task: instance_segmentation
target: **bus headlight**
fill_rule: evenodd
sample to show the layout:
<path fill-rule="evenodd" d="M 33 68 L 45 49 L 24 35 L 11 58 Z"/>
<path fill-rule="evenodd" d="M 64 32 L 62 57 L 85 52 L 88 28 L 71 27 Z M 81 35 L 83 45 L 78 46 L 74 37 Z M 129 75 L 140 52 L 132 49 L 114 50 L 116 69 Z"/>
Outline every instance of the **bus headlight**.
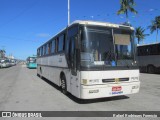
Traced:
<path fill-rule="evenodd" d="M 99 79 L 92 79 L 94 80 L 89 80 L 90 85 L 91 84 L 94 84 L 99 83 Z"/>
<path fill-rule="evenodd" d="M 131 77 L 131 81 L 138 81 L 139 79 L 139 77 Z"/>
<path fill-rule="evenodd" d="M 82 84 L 86 85 L 89 84 L 98 84 L 99 83 L 99 79 L 91 79 L 93 80 L 82 79 Z"/>
<path fill-rule="evenodd" d="M 82 84 L 86 85 L 87 83 L 87 79 L 82 79 Z"/>

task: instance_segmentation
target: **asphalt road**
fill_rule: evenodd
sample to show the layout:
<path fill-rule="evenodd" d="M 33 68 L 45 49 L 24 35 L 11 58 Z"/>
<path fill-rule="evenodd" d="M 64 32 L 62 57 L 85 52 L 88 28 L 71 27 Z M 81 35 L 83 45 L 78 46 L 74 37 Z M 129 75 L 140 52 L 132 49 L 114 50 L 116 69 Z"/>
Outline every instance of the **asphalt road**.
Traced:
<path fill-rule="evenodd" d="M 160 75 L 156 74 L 140 74 L 140 79 L 141 83 L 140 92 L 137 94 L 135 94 L 124 96 L 107 98 L 92 100 L 83 101 L 83 102 L 80 101 L 71 95 L 67 96 L 62 94 L 58 87 L 44 79 L 40 79 L 36 74 L 36 69 L 29 69 L 24 66 L 26 65 L 18 65 L 13 67 L 2 69 L 0 69 L 0 111 L 160 111 Z"/>

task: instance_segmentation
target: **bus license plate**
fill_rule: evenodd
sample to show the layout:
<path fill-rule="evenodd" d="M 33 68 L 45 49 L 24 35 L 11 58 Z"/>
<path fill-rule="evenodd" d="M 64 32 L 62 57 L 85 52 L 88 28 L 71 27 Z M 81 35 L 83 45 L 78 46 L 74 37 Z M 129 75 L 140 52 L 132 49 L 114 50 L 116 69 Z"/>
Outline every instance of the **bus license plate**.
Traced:
<path fill-rule="evenodd" d="M 120 86 L 113 86 L 112 89 L 112 91 L 121 91 L 122 89 L 122 87 Z"/>

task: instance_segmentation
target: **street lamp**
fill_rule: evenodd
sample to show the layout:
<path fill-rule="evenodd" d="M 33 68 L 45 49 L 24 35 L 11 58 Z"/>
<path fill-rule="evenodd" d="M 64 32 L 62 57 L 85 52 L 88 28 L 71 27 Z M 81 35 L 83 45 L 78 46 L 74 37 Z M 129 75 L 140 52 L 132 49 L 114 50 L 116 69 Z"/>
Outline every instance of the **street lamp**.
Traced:
<path fill-rule="evenodd" d="M 70 0 L 68 0 L 68 27 L 70 23 Z"/>

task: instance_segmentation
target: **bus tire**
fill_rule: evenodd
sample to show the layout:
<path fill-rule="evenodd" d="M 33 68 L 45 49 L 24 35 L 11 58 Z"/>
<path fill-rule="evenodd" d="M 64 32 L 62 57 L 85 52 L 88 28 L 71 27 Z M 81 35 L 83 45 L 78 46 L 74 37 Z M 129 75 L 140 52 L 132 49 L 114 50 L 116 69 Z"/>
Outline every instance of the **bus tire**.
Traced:
<path fill-rule="evenodd" d="M 67 94 L 67 90 L 66 79 L 64 75 L 61 77 L 61 86 L 62 92 L 63 94 Z"/>
<path fill-rule="evenodd" d="M 37 73 L 38 78 L 39 76 L 39 74 Z"/>
<path fill-rule="evenodd" d="M 151 74 L 155 73 L 155 67 L 153 65 L 149 65 L 147 68 L 147 72 Z"/>

